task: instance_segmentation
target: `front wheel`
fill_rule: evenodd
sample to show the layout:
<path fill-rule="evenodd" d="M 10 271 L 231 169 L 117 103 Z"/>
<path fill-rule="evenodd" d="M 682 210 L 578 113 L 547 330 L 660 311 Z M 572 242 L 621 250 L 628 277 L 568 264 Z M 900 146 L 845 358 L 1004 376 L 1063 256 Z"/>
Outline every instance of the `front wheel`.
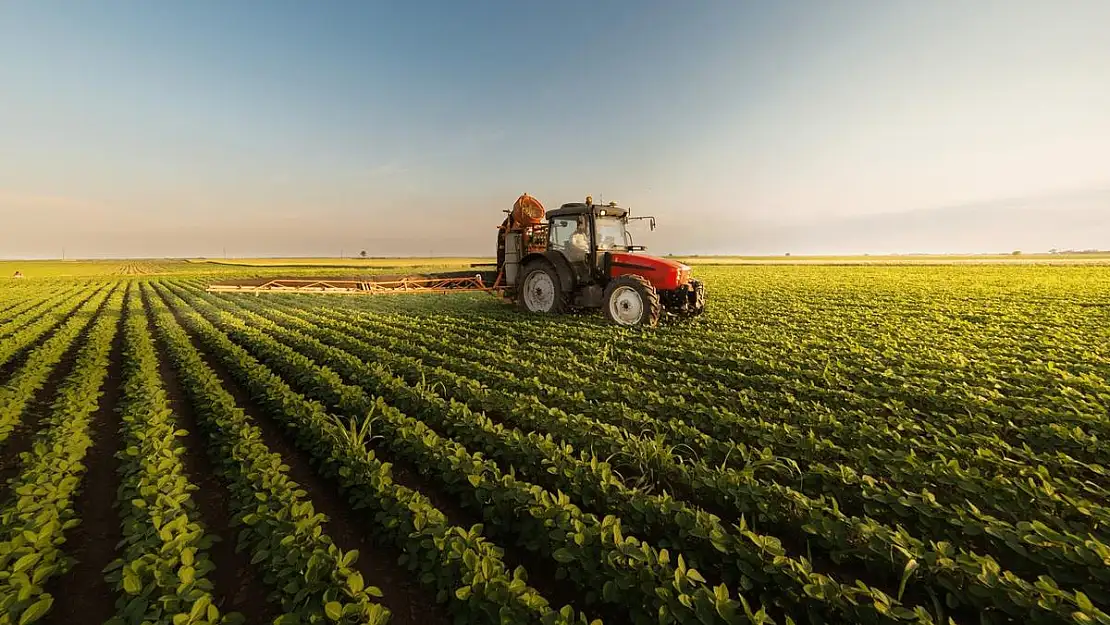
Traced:
<path fill-rule="evenodd" d="M 656 326 L 662 311 L 659 295 L 655 288 L 643 277 L 635 275 L 626 275 L 612 280 L 606 288 L 603 297 L 603 308 L 607 318 L 618 325 L 627 326 L 645 325 Z"/>
<path fill-rule="evenodd" d="M 689 307 L 689 316 L 698 316 L 704 313 L 706 300 L 705 297 L 705 285 L 699 281 L 694 284 Z"/>

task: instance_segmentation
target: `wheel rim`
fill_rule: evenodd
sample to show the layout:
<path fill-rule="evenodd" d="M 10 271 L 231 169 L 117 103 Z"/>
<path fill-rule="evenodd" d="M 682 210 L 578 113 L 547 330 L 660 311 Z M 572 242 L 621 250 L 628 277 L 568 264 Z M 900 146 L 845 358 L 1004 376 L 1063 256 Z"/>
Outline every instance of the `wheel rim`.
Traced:
<path fill-rule="evenodd" d="M 643 315 L 644 309 L 644 302 L 640 295 L 634 288 L 627 286 L 621 286 L 614 290 L 609 300 L 610 316 L 618 323 L 622 325 L 633 325 L 639 322 Z"/>
<path fill-rule="evenodd" d="M 524 284 L 523 295 L 527 309 L 533 311 L 546 312 L 550 310 L 554 302 L 555 292 L 555 286 L 550 276 L 545 271 L 536 271 L 529 275 Z"/>

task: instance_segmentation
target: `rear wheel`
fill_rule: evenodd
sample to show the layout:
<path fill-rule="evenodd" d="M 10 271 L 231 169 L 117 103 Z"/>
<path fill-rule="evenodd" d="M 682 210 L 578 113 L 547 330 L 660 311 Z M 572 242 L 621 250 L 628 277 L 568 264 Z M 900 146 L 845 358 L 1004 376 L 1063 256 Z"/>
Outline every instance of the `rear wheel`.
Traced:
<path fill-rule="evenodd" d="M 520 308 L 529 312 L 548 314 L 561 313 L 565 308 L 565 299 L 561 289 L 560 281 L 557 272 L 548 262 L 533 262 L 526 266 L 521 278 L 517 303 Z"/>
<path fill-rule="evenodd" d="M 627 275 L 612 280 L 605 289 L 603 300 L 603 308 L 607 318 L 618 325 L 627 326 L 645 325 L 650 326 L 657 325 L 662 309 L 658 292 L 643 276 Z"/>

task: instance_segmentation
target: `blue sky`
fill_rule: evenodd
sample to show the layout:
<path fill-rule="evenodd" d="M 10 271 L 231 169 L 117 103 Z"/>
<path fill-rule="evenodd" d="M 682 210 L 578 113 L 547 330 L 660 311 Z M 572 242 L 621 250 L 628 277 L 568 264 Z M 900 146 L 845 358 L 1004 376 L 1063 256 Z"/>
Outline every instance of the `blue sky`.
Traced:
<path fill-rule="evenodd" d="M 525 190 L 552 206 L 593 194 L 660 217 L 660 229 L 640 236 L 654 251 L 772 253 L 763 243 L 774 233 L 776 247 L 791 247 L 791 228 L 806 232 L 794 252 L 851 252 L 812 235 L 815 227 L 873 215 L 984 203 L 1110 188 L 1110 2 L 939 1 L 687 2 L 307 2 L 242 0 L 230 2 L 16 1 L 0 3 L 0 213 L 0 256 L 56 256 L 64 244 L 70 255 L 330 255 L 362 249 L 383 254 L 489 254 L 500 212 Z M 996 231 L 971 246 L 1086 246 L 1087 227 L 1058 241 L 1035 231 Z M 909 251 L 946 251 L 943 229 L 929 238 L 898 243 Z M 857 251 L 893 251 L 864 235 Z M 1110 209 L 1095 199 L 1088 210 Z"/>

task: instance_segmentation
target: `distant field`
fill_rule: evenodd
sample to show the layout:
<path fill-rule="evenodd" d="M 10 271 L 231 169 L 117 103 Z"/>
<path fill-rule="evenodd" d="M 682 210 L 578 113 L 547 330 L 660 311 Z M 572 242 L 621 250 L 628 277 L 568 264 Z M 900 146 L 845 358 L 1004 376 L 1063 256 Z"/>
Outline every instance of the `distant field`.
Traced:
<path fill-rule="evenodd" d="M 0 260 L 0 279 L 12 278 L 17 271 L 27 278 L 58 277 L 81 277 L 127 275 L 142 275 L 176 273 L 196 270 L 185 262 L 168 260 L 119 259 L 106 260 Z"/>

